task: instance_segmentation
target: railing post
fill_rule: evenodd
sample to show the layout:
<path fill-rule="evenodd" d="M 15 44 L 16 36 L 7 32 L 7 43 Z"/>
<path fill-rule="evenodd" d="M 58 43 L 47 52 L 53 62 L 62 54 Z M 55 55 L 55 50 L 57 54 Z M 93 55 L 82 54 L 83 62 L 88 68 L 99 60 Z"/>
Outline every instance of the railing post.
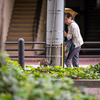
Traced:
<path fill-rule="evenodd" d="M 24 39 L 22 38 L 21 37 L 18 41 L 18 61 L 22 68 L 24 69 Z"/>

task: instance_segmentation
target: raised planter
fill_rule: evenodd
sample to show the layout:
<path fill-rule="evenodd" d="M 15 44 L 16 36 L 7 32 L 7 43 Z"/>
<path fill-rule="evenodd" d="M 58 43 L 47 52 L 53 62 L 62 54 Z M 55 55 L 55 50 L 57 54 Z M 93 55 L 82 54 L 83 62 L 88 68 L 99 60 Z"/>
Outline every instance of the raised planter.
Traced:
<path fill-rule="evenodd" d="M 100 88 L 100 79 L 94 79 L 90 80 L 86 79 L 73 79 L 74 83 L 73 85 L 77 87 L 83 86 L 89 88 Z"/>

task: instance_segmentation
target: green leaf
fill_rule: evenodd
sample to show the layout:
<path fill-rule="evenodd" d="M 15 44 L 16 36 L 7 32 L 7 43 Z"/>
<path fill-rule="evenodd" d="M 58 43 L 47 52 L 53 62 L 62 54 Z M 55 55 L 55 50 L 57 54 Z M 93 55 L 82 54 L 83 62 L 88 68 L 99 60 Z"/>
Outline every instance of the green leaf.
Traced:
<path fill-rule="evenodd" d="M 0 100 L 13 100 L 11 94 L 9 94 L 1 93 L 0 96 Z"/>

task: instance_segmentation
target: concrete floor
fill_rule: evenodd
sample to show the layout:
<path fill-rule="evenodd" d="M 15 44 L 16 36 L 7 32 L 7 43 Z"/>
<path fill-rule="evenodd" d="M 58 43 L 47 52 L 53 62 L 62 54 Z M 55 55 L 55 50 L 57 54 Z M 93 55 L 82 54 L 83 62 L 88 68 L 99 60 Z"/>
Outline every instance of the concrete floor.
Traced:
<path fill-rule="evenodd" d="M 99 100 L 100 100 L 100 88 L 86 88 L 86 94 L 91 94 L 95 95 L 95 97 Z"/>

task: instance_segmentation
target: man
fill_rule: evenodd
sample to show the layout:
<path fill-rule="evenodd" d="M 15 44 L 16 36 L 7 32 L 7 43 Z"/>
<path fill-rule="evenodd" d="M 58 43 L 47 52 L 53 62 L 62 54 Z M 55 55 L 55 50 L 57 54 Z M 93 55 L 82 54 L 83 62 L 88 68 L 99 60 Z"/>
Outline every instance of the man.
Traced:
<path fill-rule="evenodd" d="M 68 26 L 68 33 L 65 32 L 64 36 L 67 37 L 68 40 L 72 39 L 72 35 L 73 37 L 73 42 L 75 46 L 75 48 L 73 50 L 68 56 L 65 62 L 65 63 L 67 67 L 71 67 L 70 59 L 71 60 L 72 59 L 73 68 L 74 67 L 79 67 L 79 62 L 78 57 L 79 59 L 79 54 L 81 47 L 82 43 L 83 45 L 83 40 L 81 35 L 79 27 L 76 22 L 72 20 L 72 15 L 70 13 L 66 13 L 65 16 L 65 24 L 69 25 Z"/>

